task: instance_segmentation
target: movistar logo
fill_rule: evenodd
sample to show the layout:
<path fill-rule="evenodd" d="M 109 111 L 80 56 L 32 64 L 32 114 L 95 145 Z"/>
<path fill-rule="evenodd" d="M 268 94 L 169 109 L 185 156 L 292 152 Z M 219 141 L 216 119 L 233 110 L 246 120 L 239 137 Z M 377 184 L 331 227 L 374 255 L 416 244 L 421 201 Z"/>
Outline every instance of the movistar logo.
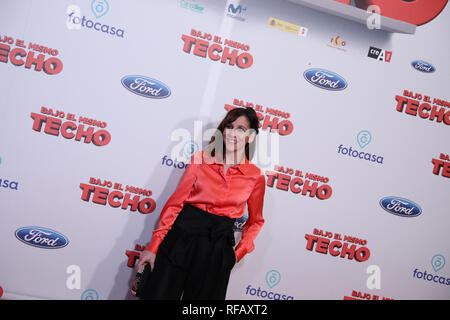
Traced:
<path fill-rule="evenodd" d="M 245 6 L 244 8 L 240 5 L 239 4 L 236 8 L 233 4 L 230 4 L 228 8 L 228 12 L 230 12 L 234 14 L 241 14 L 243 11 L 244 13 L 248 10 L 247 9 Z"/>

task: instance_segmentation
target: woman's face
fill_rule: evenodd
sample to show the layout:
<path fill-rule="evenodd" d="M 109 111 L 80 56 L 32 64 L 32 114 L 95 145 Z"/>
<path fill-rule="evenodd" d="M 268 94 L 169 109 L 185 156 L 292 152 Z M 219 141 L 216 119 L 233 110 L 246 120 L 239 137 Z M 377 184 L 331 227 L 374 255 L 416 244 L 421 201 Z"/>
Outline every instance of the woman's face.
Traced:
<path fill-rule="evenodd" d="M 240 116 L 233 122 L 229 124 L 224 128 L 223 137 L 226 147 L 226 151 L 235 151 L 239 150 L 244 149 L 247 142 L 251 143 L 255 137 L 255 133 L 250 134 L 250 125 L 248 120 L 246 116 Z"/>

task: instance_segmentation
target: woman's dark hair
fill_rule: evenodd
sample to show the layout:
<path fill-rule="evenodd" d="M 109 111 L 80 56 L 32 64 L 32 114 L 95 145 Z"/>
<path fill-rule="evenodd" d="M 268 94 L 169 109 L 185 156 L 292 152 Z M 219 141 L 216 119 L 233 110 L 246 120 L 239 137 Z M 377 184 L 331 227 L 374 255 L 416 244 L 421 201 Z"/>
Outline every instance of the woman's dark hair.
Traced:
<path fill-rule="evenodd" d="M 250 130 L 253 130 L 257 135 L 259 131 L 259 121 L 256 113 L 254 109 L 249 107 L 242 108 L 238 107 L 229 111 L 224 118 L 220 123 L 217 128 L 216 132 L 211 138 L 208 147 L 212 149 L 210 152 L 212 156 L 215 156 L 216 150 L 220 159 L 220 152 L 223 160 L 223 156 L 224 158 L 225 143 L 223 140 L 223 133 L 228 124 L 230 124 L 234 121 L 241 116 L 245 116 L 249 122 L 250 126 Z M 252 143 L 246 143 L 245 148 L 245 154 L 248 160 L 252 159 L 255 151 L 256 137 Z M 220 133 L 217 143 L 222 142 L 222 148 L 215 145 L 216 136 Z"/>

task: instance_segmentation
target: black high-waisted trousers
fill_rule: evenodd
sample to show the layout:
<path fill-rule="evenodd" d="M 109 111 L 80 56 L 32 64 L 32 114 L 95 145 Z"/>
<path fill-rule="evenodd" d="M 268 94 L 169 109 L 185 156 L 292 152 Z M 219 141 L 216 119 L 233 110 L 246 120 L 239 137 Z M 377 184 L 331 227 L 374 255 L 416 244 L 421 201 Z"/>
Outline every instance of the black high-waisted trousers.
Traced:
<path fill-rule="evenodd" d="M 171 228 L 160 245 L 156 256 L 154 268 L 145 284 L 141 299 L 194 300 L 225 300 L 230 273 L 236 261 L 234 250 L 234 238 L 233 227 L 235 219 L 216 215 L 200 209 L 190 204 L 185 204 Z"/>

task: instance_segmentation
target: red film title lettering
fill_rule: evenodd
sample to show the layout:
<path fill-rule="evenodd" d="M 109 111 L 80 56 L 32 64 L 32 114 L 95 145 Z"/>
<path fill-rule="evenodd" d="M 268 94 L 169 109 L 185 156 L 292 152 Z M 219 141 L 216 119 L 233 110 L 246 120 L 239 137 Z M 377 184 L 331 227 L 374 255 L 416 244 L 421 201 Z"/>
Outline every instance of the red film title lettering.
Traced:
<path fill-rule="evenodd" d="M 113 184 L 112 183 L 111 181 L 106 181 L 105 179 L 102 183 L 101 179 L 96 179 L 92 177 L 89 179 L 89 183 L 92 184 L 100 186 L 105 186 L 109 188 L 111 188 Z"/>
<path fill-rule="evenodd" d="M 294 169 L 290 168 L 285 168 L 282 166 L 275 165 L 274 168 L 274 170 L 279 172 L 282 173 L 286 173 L 291 175 L 294 174 Z"/>
<path fill-rule="evenodd" d="M 94 132 L 95 127 L 89 127 L 85 130 L 83 124 L 78 125 L 74 122 L 68 121 L 63 122 L 61 119 L 39 114 L 35 113 L 31 113 L 31 118 L 34 120 L 32 128 L 34 130 L 40 132 L 45 122 L 44 133 L 59 136 L 59 132 L 65 139 L 72 139 L 75 137 L 75 141 L 81 141 L 82 137 L 84 139 L 84 143 L 92 143 L 97 146 L 105 146 L 111 141 L 111 134 L 106 130 L 102 129 Z"/>
<path fill-rule="evenodd" d="M 127 250 L 126 249 L 125 254 L 128 258 L 127 265 L 127 267 L 133 268 L 136 264 L 136 262 L 139 258 L 139 254 L 140 255 L 139 251 L 144 251 L 145 247 L 138 244 L 134 247 L 134 250 L 136 251 Z"/>
<path fill-rule="evenodd" d="M 82 122 L 91 126 L 97 126 L 101 128 L 105 128 L 107 125 L 107 123 L 84 117 L 80 116 L 78 122 Z"/>
<path fill-rule="evenodd" d="M 446 125 L 450 125 L 450 110 L 446 111 L 445 107 L 439 107 L 436 105 L 431 106 L 429 103 L 425 102 L 422 103 L 418 100 L 407 98 L 402 96 L 396 95 L 395 100 L 397 101 L 396 110 L 399 112 L 403 112 L 410 115 L 415 116 L 419 115 L 423 119 L 428 119 L 433 122 L 436 118 L 436 122 L 440 123 L 442 122 L 446 124 Z"/>
<path fill-rule="evenodd" d="M 12 44 L 14 43 L 14 39 L 11 37 L 7 36 L 3 36 L 3 39 L 0 35 L 0 41 L 5 43 Z"/>
<path fill-rule="evenodd" d="M 212 35 L 207 33 L 202 33 L 201 31 L 197 31 L 193 29 L 191 29 L 191 35 L 194 37 L 196 37 L 208 40 L 212 40 Z"/>
<path fill-rule="evenodd" d="M 298 177 L 291 178 L 291 176 L 279 173 L 267 171 L 266 173 L 267 177 L 267 186 L 274 188 L 273 187 L 276 180 L 276 188 L 280 190 L 286 191 L 290 191 L 296 194 L 300 193 L 304 196 L 309 194 L 309 197 L 315 197 L 321 200 L 325 200 L 331 197 L 332 193 L 332 188 L 326 184 L 318 185 L 318 182 L 313 182 L 311 185 L 311 180 L 304 180 Z M 300 187 L 303 186 L 303 188 Z"/>
<path fill-rule="evenodd" d="M 315 235 L 316 235 L 324 237 L 332 238 L 333 234 L 332 232 L 326 231 L 315 229 L 313 231 L 314 236 Z"/>
<path fill-rule="evenodd" d="M 128 250 L 126 250 L 125 254 L 128 258 L 127 265 L 128 267 L 132 268 L 135 266 L 136 262 L 140 255 L 139 251 L 144 251 L 145 247 L 140 245 L 136 244 L 134 251 Z"/>
<path fill-rule="evenodd" d="M 43 46 L 42 45 L 34 44 L 30 42 L 27 48 L 38 52 L 42 52 L 42 53 L 51 55 L 55 56 L 59 53 L 57 49 L 54 49 Z"/>
<path fill-rule="evenodd" d="M 282 111 L 267 107 L 266 109 L 266 113 L 269 113 L 276 116 L 280 116 L 286 118 L 286 119 L 290 117 L 290 114 L 288 113 L 282 112 Z"/>
<path fill-rule="evenodd" d="M 228 62 L 229 65 L 233 66 L 235 65 L 242 69 L 249 68 L 253 63 L 253 56 L 246 52 L 241 52 L 240 54 L 238 49 L 234 49 L 230 50 L 230 48 L 219 44 L 215 43 L 210 46 L 209 41 L 199 39 L 183 34 L 181 38 L 184 42 L 183 47 L 183 51 L 187 53 L 192 53 L 197 56 L 205 58 L 207 57 L 214 61 L 219 61 L 224 64 Z M 205 37 L 208 39 L 211 37 Z"/>
<path fill-rule="evenodd" d="M 359 262 L 363 262 L 369 259 L 370 255 L 370 250 L 366 247 L 362 247 L 358 248 L 355 244 L 349 246 L 349 244 L 336 240 L 330 242 L 330 239 L 313 235 L 305 234 L 305 239 L 307 240 L 306 249 L 312 251 L 315 245 L 315 251 L 319 253 L 325 254 L 329 254 L 333 256 L 339 256 L 344 259 L 347 255 L 347 259 L 352 260 L 354 259 Z"/>
<path fill-rule="evenodd" d="M 259 122 L 261 123 L 257 126 L 263 130 L 268 130 L 269 127 L 271 132 L 277 132 L 282 136 L 291 134 L 294 130 L 294 126 L 291 121 L 287 120 L 283 120 L 279 122 L 280 118 L 276 117 L 271 118 L 270 114 L 264 116 L 261 112 L 256 112 Z M 224 108 L 229 111 L 238 107 L 226 104 L 225 104 Z"/>
<path fill-rule="evenodd" d="M 33 65 L 35 71 L 43 71 L 47 74 L 52 75 L 60 73 L 62 71 L 63 65 L 61 60 L 55 57 L 53 57 L 46 59 L 44 54 L 38 54 L 36 58 L 33 51 L 28 51 L 28 54 L 23 48 L 15 48 L 11 50 L 11 47 L 5 44 L 0 43 L 0 62 L 8 63 L 8 57 L 12 64 L 16 66 L 20 66 L 24 65 L 24 68 L 31 69 Z M 26 60 L 23 59 L 26 57 Z"/>
<path fill-rule="evenodd" d="M 121 207 L 121 209 L 126 210 L 130 207 L 130 211 L 134 211 L 138 210 L 142 214 L 147 214 L 153 212 L 156 207 L 156 202 L 151 198 L 145 198 L 141 200 L 140 195 L 135 195 L 131 200 L 131 196 L 129 193 L 125 193 L 125 194 L 120 191 L 115 190 L 111 192 L 106 188 L 80 183 L 80 187 L 82 191 L 81 199 L 88 202 L 90 201 L 92 194 L 92 202 L 97 204 L 104 205 L 107 203 L 112 207 L 115 208 Z"/>
<path fill-rule="evenodd" d="M 441 174 L 444 177 L 450 178 L 450 159 L 449 155 L 441 154 L 439 159 L 432 159 L 433 167 L 433 174 L 437 175 Z"/>
<path fill-rule="evenodd" d="M 371 294 L 367 293 L 362 294 L 361 292 L 353 290 L 352 293 L 352 297 L 354 297 L 362 299 L 371 300 Z M 378 300 L 378 296 L 373 295 L 375 296 L 373 297 L 377 297 L 376 299 L 374 298 L 373 300 Z"/>
<path fill-rule="evenodd" d="M 128 267 L 132 268 L 135 266 L 136 262 L 139 258 L 140 257 L 140 253 L 135 251 L 126 250 L 125 253 L 126 256 L 128 257 L 127 264 Z"/>
<path fill-rule="evenodd" d="M 48 109 L 45 107 L 41 107 L 41 113 L 52 116 L 56 117 L 63 118 L 65 117 L 65 113 L 62 111 L 56 110 L 55 113 L 52 109 Z"/>

